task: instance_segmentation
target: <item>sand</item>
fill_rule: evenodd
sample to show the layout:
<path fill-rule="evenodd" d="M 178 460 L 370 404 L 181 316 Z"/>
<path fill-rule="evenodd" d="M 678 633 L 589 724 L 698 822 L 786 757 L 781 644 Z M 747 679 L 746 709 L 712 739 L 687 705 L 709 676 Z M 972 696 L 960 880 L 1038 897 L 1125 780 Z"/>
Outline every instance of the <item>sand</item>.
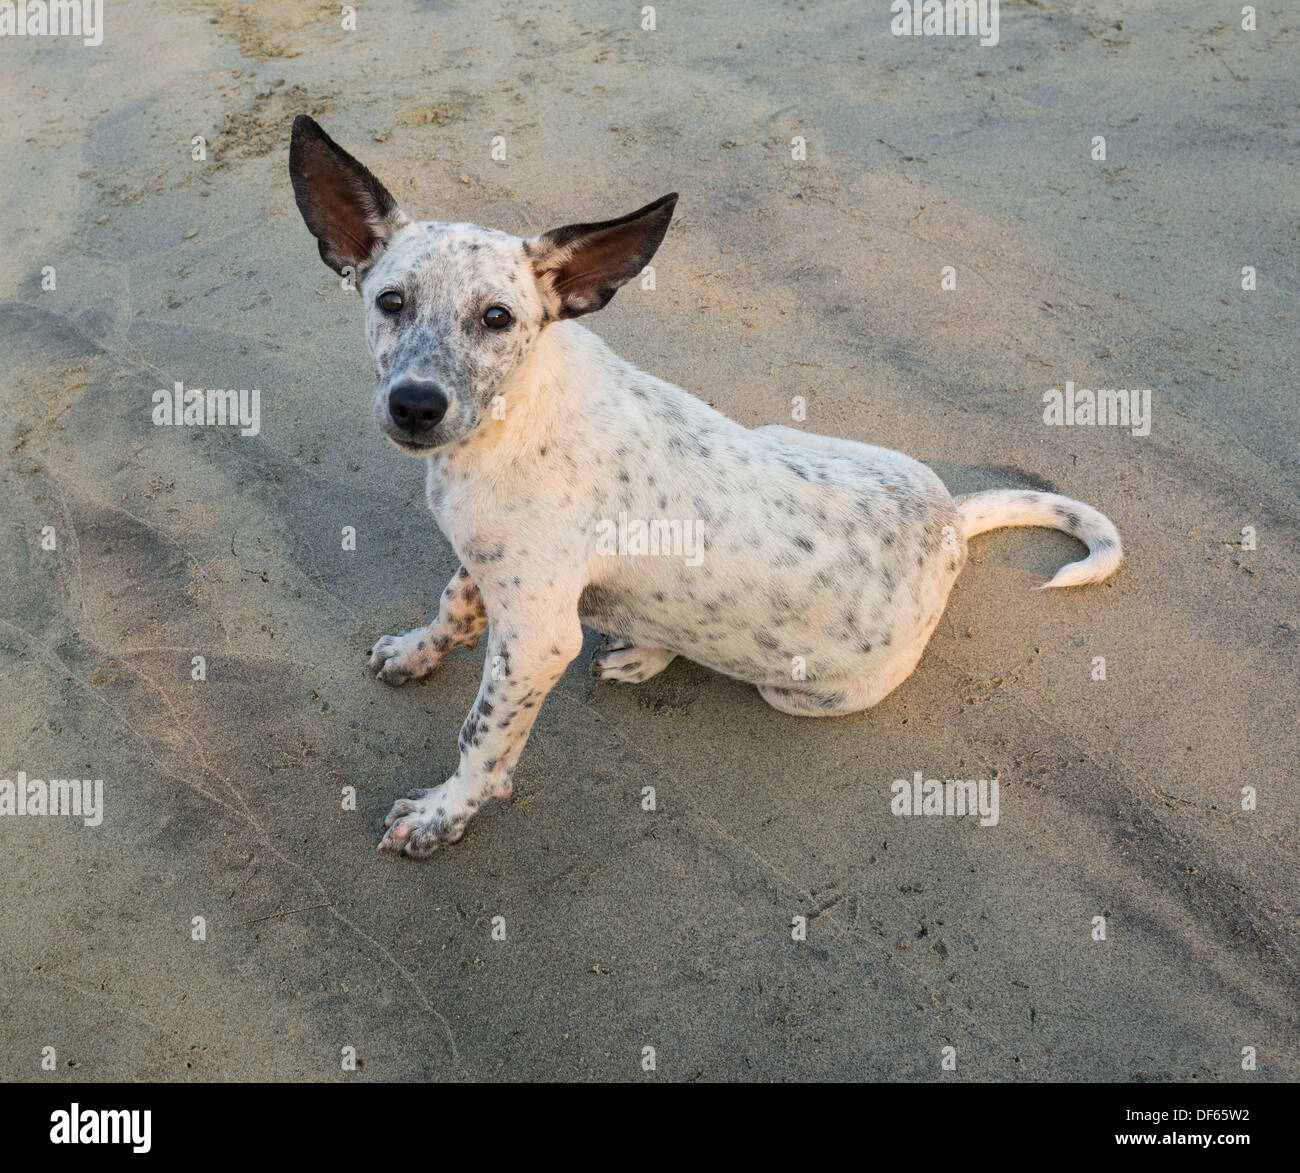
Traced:
<path fill-rule="evenodd" d="M 361 6 L 355 32 L 320 4 L 110 4 L 102 47 L 49 37 L 0 40 L 0 192 L 3 196 L 0 609 L 0 776 L 103 778 L 105 820 L 0 816 L 0 1078 L 45 1080 L 712 1079 L 1276 1080 L 1297 1078 L 1297 510 L 1295 16 L 1261 5 L 1257 32 L 1238 30 L 1235 4 L 1002 3 L 1000 41 L 892 36 L 883 4 L 663 5 L 645 32 L 637 5 L 464 3 Z M 528 231 L 624 213 L 671 189 L 682 194 L 650 291 L 630 286 L 590 323 L 618 352 L 748 424 L 789 423 L 793 396 L 807 401 L 801 427 L 901 449 L 931 464 L 955 491 L 1041 483 L 1102 508 L 1122 531 L 1129 558 L 1107 585 L 1050 594 L 1034 588 L 1077 552 L 1067 536 L 1032 529 L 981 536 L 919 670 L 876 710 L 829 722 L 777 714 L 750 688 L 682 661 L 641 687 L 595 684 L 583 653 L 543 708 L 508 802 L 487 807 L 462 844 L 417 865 L 373 850 L 392 799 L 448 775 L 480 660 L 461 651 L 427 681 L 389 691 L 363 671 L 370 641 L 429 617 L 456 560 L 422 505 L 422 470 L 375 434 L 359 305 L 321 263 L 294 206 L 286 172 L 289 119 L 304 110 L 367 162 L 413 214 Z M 262 391 L 260 433 L 152 425 L 151 394 L 175 383 Z M 998 780 L 999 823 L 892 815 L 890 784 L 914 776 Z M 1151 429 L 1044 425 L 1043 392 L 1076 387 L 1152 389 Z"/>

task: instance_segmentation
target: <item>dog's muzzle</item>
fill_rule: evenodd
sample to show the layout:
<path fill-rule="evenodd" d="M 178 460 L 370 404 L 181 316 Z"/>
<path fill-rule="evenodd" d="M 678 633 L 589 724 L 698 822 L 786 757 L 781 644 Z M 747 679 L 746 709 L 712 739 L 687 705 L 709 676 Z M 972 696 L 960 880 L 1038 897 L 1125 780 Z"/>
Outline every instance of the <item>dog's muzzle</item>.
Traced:
<path fill-rule="evenodd" d="M 417 379 L 406 379 L 394 385 L 388 393 L 388 411 L 398 438 L 414 443 L 427 439 L 442 419 L 448 409 L 448 398 L 435 383 Z"/>

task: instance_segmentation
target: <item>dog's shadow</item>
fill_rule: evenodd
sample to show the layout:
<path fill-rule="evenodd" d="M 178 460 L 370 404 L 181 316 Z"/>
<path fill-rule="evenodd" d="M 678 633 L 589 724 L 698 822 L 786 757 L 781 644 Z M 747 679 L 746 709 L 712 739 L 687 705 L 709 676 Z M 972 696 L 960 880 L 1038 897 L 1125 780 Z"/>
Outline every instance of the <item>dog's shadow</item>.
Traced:
<path fill-rule="evenodd" d="M 942 480 L 953 496 L 990 489 L 1007 488 L 1031 489 L 1045 492 L 1058 493 L 1064 492 L 1058 485 L 1034 472 L 1013 465 L 976 465 L 946 461 L 932 461 L 922 459 Z M 1066 496 L 1077 495 L 1065 491 Z"/>

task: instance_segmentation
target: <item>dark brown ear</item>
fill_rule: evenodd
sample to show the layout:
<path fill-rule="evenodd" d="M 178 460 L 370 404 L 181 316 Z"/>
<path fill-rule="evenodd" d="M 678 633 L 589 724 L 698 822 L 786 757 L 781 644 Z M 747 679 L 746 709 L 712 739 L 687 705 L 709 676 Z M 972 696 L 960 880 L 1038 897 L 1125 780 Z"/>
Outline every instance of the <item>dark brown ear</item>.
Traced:
<path fill-rule="evenodd" d="M 359 274 L 373 262 L 396 230 L 409 221 L 388 191 L 366 167 L 337 145 L 311 117 L 299 114 L 293 121 L 289 158 L 289 170 L 297 204 L 308 228 L 318 240 L 320 256 L 336 272 Z"/>
<path fill-rule="evenodd" d="M 604 222 L 577 224 L 551 230 L 526 242 L 526 248 L 552 318 L 570 318 L 598 310 L 608 303 L 618 288 L 646 267 L 662 241 L 674 211 L 677 195 L 673 192 L 624 217 Z"/>

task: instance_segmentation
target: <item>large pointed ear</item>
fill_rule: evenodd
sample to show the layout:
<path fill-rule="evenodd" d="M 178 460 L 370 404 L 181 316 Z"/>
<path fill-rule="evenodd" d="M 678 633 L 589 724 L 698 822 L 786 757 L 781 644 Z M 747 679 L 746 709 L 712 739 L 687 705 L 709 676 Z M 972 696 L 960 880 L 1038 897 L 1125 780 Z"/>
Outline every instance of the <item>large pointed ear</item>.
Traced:
<path fill-rule="evenodd" d="M 618 288 L 644 269 L 660 245 L 673 214 L 677 193 L 671 193 L 624 217 L 604 222 L 577 224 L 551 230 L 524 243 L 552 319 L 569 318 L 599 310 L 610 300 Z"/>
<path fill-rule="evenodd" d="M 308 228 L 317 239 L 321 258 L 340 274 L 347 268 L 357 275 L 373 263 L 394 233 L 410 220 L 399 210 L 391 194 L 366 167 L 337 145 L 311 117 L 299 114 L 293 121 L 289 160 L 289 170 L 297 204 Z"/>

